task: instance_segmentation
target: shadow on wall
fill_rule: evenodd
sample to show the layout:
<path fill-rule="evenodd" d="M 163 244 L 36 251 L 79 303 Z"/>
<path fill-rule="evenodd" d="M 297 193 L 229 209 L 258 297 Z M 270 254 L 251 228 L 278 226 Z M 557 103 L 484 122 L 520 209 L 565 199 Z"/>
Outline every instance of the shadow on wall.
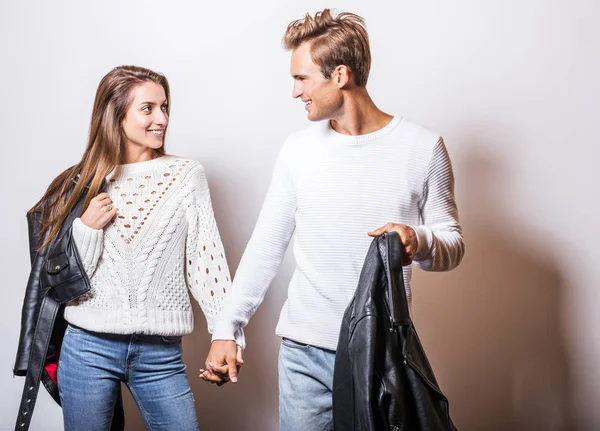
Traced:
<path fill-rule="evenodd" d="M 507 190 L 501 191 L 507 182 L 507 171 L 481 154 L 470 154 L 466 160 L 461 160 L 460 181 L 460 212 L 467 250 L 462 264 L 454 272 L 428 275 L 418 270 L 414 280 L 414 297 L 415 323 L 444 391 L 450 400 L 451 413 L 458 428 L 463 431 L 522 431 L 564 431 L 577 429 L 568 410 L 569 368 L 561 326 L 562 298 L 567 288 L 559 271 L 558 262 L 553 262 L 543 242 L 536 243 L 532 234 L 524 235 L 524 229 L 535 224 L 535 220 L 511 221 Z"/>

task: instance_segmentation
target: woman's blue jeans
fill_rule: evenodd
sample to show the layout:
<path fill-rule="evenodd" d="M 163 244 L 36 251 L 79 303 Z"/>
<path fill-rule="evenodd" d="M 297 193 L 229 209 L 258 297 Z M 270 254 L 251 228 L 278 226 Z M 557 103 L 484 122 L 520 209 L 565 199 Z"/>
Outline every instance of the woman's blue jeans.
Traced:
<path fill-rule="evenodd" d="M 185 371 L 186 367 L 182 360 L 182 350 L 181 337 L 170 337 L 139 335 L 119 335 L 94 333 L 69 325 L 66 331 L 60 354 L 58 370 L 58 384 L 64 419 L 64 430 L 69 431 L 109 431 L 119 388 L 122 381 L 128 387 L 142 415 L 147 430 L 199 430 L 193 395 Z"/>

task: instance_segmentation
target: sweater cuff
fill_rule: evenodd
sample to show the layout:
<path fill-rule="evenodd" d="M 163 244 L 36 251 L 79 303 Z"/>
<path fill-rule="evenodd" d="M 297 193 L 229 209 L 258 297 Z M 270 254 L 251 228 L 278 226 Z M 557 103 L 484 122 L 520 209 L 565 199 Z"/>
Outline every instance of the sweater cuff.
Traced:
<path fill-rule="evenodd" d="M 90 267 L 95 266 L 102 252 L 103 240 L 103 229 L 97 230 L 89 227 L 82 222 L 80 218 L 76 218 L 73 222 L 72 229 L 72 235 L 81 259 L 86 267 Z"/>
<path fill-rule="evenodd" d="M 243 351 L 246 347 L 245 335 L 243 329 L 239 328 L 235 333 L 235 341 L 237 345 L 241 347 Z"/>
<path fill-rule="evenodd" d="M 244 334 L 242 329 L 238 329 L 233 323 L 225 321 L 216 321 L 214 327 L 211 341 L 222 340 L 227 340 L 236 341 L 236 344 L 240 345 L 240 347 L 245 348 L 245 339 Z"/>
<path fill-rule="evenodd" d="M 426 226 L 422 225 L 418 226 L 408 226 L 415 231 L 417 238 L 418 244 L 417 251 L 414 256 L 413 260 L 418 261 L 423 260 L 429 257 L 430 253 L 433 243 L 433 234 L 430 228 Z"/>

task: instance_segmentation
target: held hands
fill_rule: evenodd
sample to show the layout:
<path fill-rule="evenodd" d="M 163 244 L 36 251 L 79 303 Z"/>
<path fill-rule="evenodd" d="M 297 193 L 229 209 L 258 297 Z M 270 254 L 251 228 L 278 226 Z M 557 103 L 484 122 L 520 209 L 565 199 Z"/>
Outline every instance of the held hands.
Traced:
<path fill-rule="evenodd" d="M 99 230 L 103 228 L 108 222 L 112 220 L 117 213 L 118 210 L 112 206 L 112 201 L 108 193 L 101 193 L 93 198 L 90 202 L 89 206 L 81 217 L 81 221 L 87 226 L 93 229 Z"/>
<path fill-rule="evenodd" d="M 414 256 L 418 248 L 418 240 L 415 231 L 410 227 L 404 224 L 389 223 L 373 231 L 368 233 L 369 236 L 376 237 L 388 232 L 394 231 L 398 233 L 400 238 L 400 241 L 403 247 L 403 266 L 407 266 L 411 264 Z"/>
<path fill-rule="evenodd" d="M 237 383 L 237 376 L 244 362 L 242 358 L 242 350 L 240 346 L 236 345 L 235 341 L 227 340 L 217 340 L 213 341 L 205 363 L 207 369 L 200 369 L 200 378 L 205 381 L 221 386 L 229 381 L 233 383 Z"/>

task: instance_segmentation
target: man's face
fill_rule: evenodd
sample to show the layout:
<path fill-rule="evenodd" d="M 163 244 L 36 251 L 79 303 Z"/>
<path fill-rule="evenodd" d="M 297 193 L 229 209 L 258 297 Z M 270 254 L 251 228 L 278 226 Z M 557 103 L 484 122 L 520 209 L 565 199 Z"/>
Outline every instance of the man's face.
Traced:
<path fill-rule="evenodd" d="M 305 108 L 308 112 L 308 119 L 311 121 L 317 121 L 334 118 L 342 104 L 342 100 L 341 91 L 331 78 L 327 80 L 322 74 L 319 66 L 313 63 L 310 51 L 310 42 L 305 42 L 292 51 L 290 72 L 294 80 L 293 97 L 301 99 L 305 104 Z"/>

